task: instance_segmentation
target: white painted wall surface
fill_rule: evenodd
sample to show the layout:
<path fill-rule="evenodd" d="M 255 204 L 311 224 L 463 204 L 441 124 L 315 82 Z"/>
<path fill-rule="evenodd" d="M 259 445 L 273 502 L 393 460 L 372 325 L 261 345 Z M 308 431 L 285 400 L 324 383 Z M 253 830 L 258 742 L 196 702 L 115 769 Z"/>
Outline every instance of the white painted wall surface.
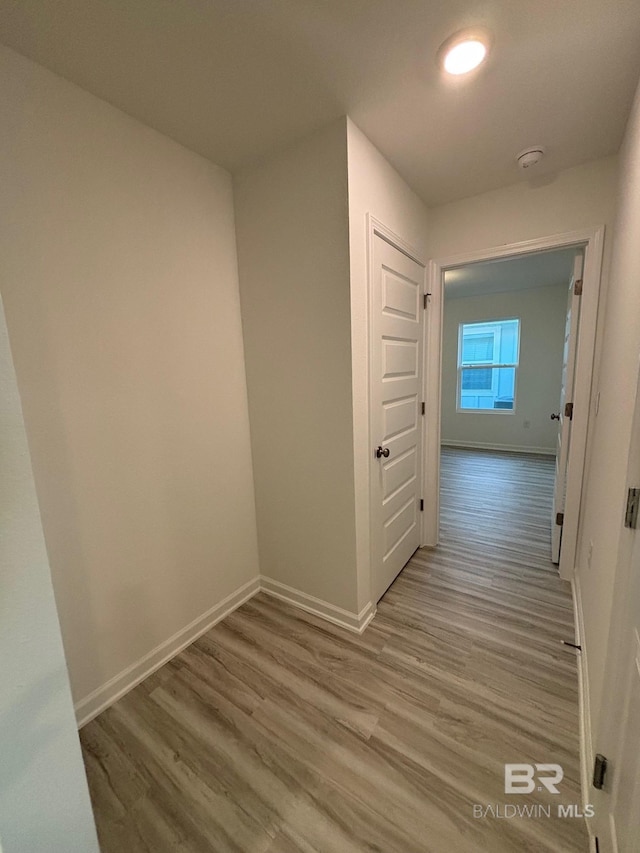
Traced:
<path fill-rule="evenodd" d="M 579 580 L 585 635 L 582 639 L 587 655 L 592 730 L 597 732 L 601 715 L 606 714 L 606 701 L 602 696 L 607 641 L 614 584 L 620 526 L 626 499 L 626 472 L 640 350 L 640 175 L 640 91 L 639 87 L 620 154 L 616 220 L 609 285 L 604 323 L 599 385 L 600 403 L 592 442 L 588 490 L 584 506 L 583 535 L 579 544 Z M 594 544 L 590 567 L 588 555 L 590 541 Z"/>
<path fill-rule="evenodd" d="M 234 183 L 235 190 L 243 323 L 249 394 L 261 570 L 269 578 L 352 613 L 357 611 L 354 505 L 347 186 L 347 148 L 344 118 L 260 165 L 239 175 Z"/>
<path fill-rule="evenodd" d="M 371 452 L 369 438 L 368 313 L 367 242 L 367 214 L 371 214 L 413 247 L 423 260 L 427 260 L 427 241 L 429 234 L 429 222 L 427 210 L 423 203 L 352 121 L 347 119 L 349 201 L 349 240 L 351 287 L 351 329 L 353 408 L 353 430 L 358 578 L 358 605 L 361 609 L 370 599 L 369 487 Z"/>
<path fill-rule="evenodd" d="M 558 429 L 558 421 L 551 421 L 550 414 L 558 411 L 561 383 L 563 345 L 567 306 L 568 282 L 563 285 L 450 299 L 445 299 L 442 374 L 442 410 L 441 433 L 443 443 L 502 448 L 555 453 Z M 516 384 L 516 407 L 514 413 L 475 413 L 469 410 L 457 412 L 457 387 L 458 337 L 460 324 L 507 318 L 520 318 L 520 356 Z"/>
<path fill-rule="evenodd" d="M 0 243 L 1 283 L 74 698 L 80 700 L 131 665 L 259 573 L 237 273 L 231 177 L 226 172 L 11 51 L 0 50 L 0 155 L 5 166 L 1 176 Z"/>
<path fill-rule="evenodd" d="M 0 302 L 0 528 L 0 832 L 0 847 L 7 853 L 97 853 L 98 846 L 74 716 L 70 690 L 20 404 L 2 307 Z"/>
<path fill-rule="evenodd" d="M 491 248 L 508 243 L 518 242 L 603 224 L 613 225 L 617 159 L 610 157 L 560 172 L 537 184 L 523 180 L 508 187 L 430 209 L 431 221 L 429 237 L 429 252 L 431 257 L 441 259 L 467 252 Z"/>

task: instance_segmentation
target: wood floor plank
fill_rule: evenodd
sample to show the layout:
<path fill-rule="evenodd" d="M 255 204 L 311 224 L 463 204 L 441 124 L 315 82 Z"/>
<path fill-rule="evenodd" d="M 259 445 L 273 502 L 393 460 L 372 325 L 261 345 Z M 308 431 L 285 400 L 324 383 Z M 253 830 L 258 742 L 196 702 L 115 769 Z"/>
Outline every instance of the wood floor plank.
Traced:
<path fill-rule="evenodd" d="M 435 550 L 420 549 L 382 599 L 375 619 L 361 637 L 260 593 L 82 730 L 81 739 L 103 853 L 356 853 L 472 853 L 476 851 L 562 853 L 589 849 L 582 819 L 475 817 L 473 806 L 535 803 L 556 812 L 558 803 L 580 803 L 576 656 L 560 642 L 573 637 L 573 612 L 570 589 L 550 561 L 550 520 L 554 465 L 549 458 L 446 448 L 442 455 L 442 542 Z M 537 790 L 529 796 L 504 794 L 504 762 L 560 763 L 565 773 L 559 796 Z"/>

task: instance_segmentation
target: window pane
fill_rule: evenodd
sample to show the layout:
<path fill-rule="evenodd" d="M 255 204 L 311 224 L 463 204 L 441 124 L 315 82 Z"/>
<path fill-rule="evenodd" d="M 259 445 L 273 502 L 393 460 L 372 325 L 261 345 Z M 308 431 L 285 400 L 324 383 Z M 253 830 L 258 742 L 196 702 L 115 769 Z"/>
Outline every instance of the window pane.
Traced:
<path fill-rule="evenodd" d="M 462 357 L 462 363 L 481 363 L 492 362 L 494 359 L 494 334 L 472 334 L 468 332 L 467 327 L 463 327 L 463 334 Z"/>
<path fill-rule="evenodd" d="M 500 322 L 501 331 L 499 351 L 496 361 L 499 363 L 518 363 L 518 334 L 519 320 L 512 320 L 510 321 L 504 321 Z"/>
<path fill-rule="evenodd" d="M 473 390 L 491 391 L 492 387 L 492 368 L 481 368 L 477 369 L 462 369 L 462 391 Z"/>
<path fill-rule="evenodd" d="M 461 377 L 460 409 L 488 410 L 514 410 L 516 368 L 510 367 L 508 368 L 462 368 Z"/>

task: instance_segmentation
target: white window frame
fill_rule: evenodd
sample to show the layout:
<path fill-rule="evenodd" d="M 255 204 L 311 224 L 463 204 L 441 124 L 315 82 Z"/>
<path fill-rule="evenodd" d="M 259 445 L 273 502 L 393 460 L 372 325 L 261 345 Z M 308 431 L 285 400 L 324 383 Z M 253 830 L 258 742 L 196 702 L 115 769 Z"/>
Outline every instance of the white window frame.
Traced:
<path fill-rule="evenodd" d="M 521 320 L 517 317 L 508 317 L 484 321 L 476 321 L 460 322 L 458 332 L 457 387 L 456 392 L 456 409 L 457 413 L 480 414 L 514 415 L 516 411 L 517 384 L 521 331 Z M 514 386 L 513 405 L 512 409 L 492 408 L 466 408 L 461 406 L 463 390 L 462 385 L 462 369 L 486 369 L 509 368 L 514 369 Z M 479 362 L 463 362 L 462 358 L 463 346 L 463 331 L 465 326 L 481 326 L 486 328 L 477 331 L 477 335 L 490 333 L 494 335 L 493 347 L 493 357 L 491 361 Z M 517 338 L 516 361 L 512 363 L 501 363 L 498 359 L 500 348 L 502 327 L 500 323 L 517 321 Z M 491 395 L 495 397 L 497 374 L 492 372 L 492 382 Z"/>

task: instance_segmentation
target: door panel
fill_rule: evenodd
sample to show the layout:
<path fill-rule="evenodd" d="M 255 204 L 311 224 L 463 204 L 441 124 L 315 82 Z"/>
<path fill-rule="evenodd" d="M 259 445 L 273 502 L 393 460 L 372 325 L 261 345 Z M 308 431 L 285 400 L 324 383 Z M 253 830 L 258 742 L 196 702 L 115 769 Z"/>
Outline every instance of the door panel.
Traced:
<path fill-rule="evenodd" d="M 395 400 L 383 403 L 383 441 L 385 442 L 406 432 L 417 428 L 418 422 L 418 409 L 419 403 L 417 394 L 403 399 Z"/>
<path fill-rule="evenodd" d="M 418 369 L 417 359 L 418 353 L 418 345 L 416 341 L 399 340 L 383 337 L 383 380 L 403 378 L 416 378 Z"/>
<path fill-rule="evenodd" d="M 395 514 L 385 522 L 384 535 L 384 559 L 388 560 L 393 553 L 398 550 L 404 550 L 403 547 L 405 541 L 415 529 L 417 524 L 416 513 L 416 503 L 412 496 L 400 508 Z M 409 552 L 409 558 L 415 549 L 415 548 Z"/>
<path fill-rule="evenodd" d="M 413 283 L 395 275 L 390 270 L 386 270 L 383 279 L 383 313 L 392 316 L 404 317 L 417 322 L 420 308 L 420 294 L 416 289 Z"/>
<path fill-rule="evenodd" d="M 422 373 L 424 268 L 377 234 L 374 237 L 372 262 L 370 391 L 372 451 L 372 590 L 375 601 L 380 598 L 420 544 L 419 503 L 421 498 L 422 420 L 420 409 L 422 390 Z M 374 451 L 380 445 L 388 455 L 377 458 Z"/>
<path fill-rule="evenodd" d="M 399 457 L 383 465 L 383 503 L 387 503 L 399 490 L 411 484 L 416 477 L 417 463 L 416 459 L 417 447 L 412 447 Z"/>
<path fill-rule="evenodd" d="M 575 282 L 582 279 L 583 253 L 578 253 L 575 258 L 573 274 L 569 286 L 563 357 L 559 420 L 556 455 L 556 468 L 552 514 L 552 561 L 557 564 L 560 562 L 562 523 L 558 524 L 558 514 L 563 514 L 565 505 L 567 470 L 571 432 L 571 418 L 565 417 L 565 407 L 568 402 L 572 402 L 573 398 L 575 365 L 579 327 L 580 297 L 575 292 Z"/>
<path fill-rule="evenodd" d="M 640 853 L 640 607 L 640 530 L 621 526 L 611 625 L 607 650 L 600 730 L 594 744 L 594 751 L 603 753 L 609 759 L 604 788 L 600 793 L 593 790 L 595 806 L 595 828 L 601 853 Z M 640 488 L 640 378 L 639 374 L 626 485 Z"/>
<path fill-rule="evenodd" d="M 621 853 L 638 853 L 640 849 L 640 764 L 639 755 L 640 733 L 640 639 L 636 628 L 634 634 L 636 653 L 630 657 L 625 688 L 625 707 L 623 711 L 616 761 L 611 769 L 617 771 L 613 785 L 610 820 L 612 836 L 612 849 Z M 640 555 L 636 554 L 636 570 L 640 570 Z"/>

